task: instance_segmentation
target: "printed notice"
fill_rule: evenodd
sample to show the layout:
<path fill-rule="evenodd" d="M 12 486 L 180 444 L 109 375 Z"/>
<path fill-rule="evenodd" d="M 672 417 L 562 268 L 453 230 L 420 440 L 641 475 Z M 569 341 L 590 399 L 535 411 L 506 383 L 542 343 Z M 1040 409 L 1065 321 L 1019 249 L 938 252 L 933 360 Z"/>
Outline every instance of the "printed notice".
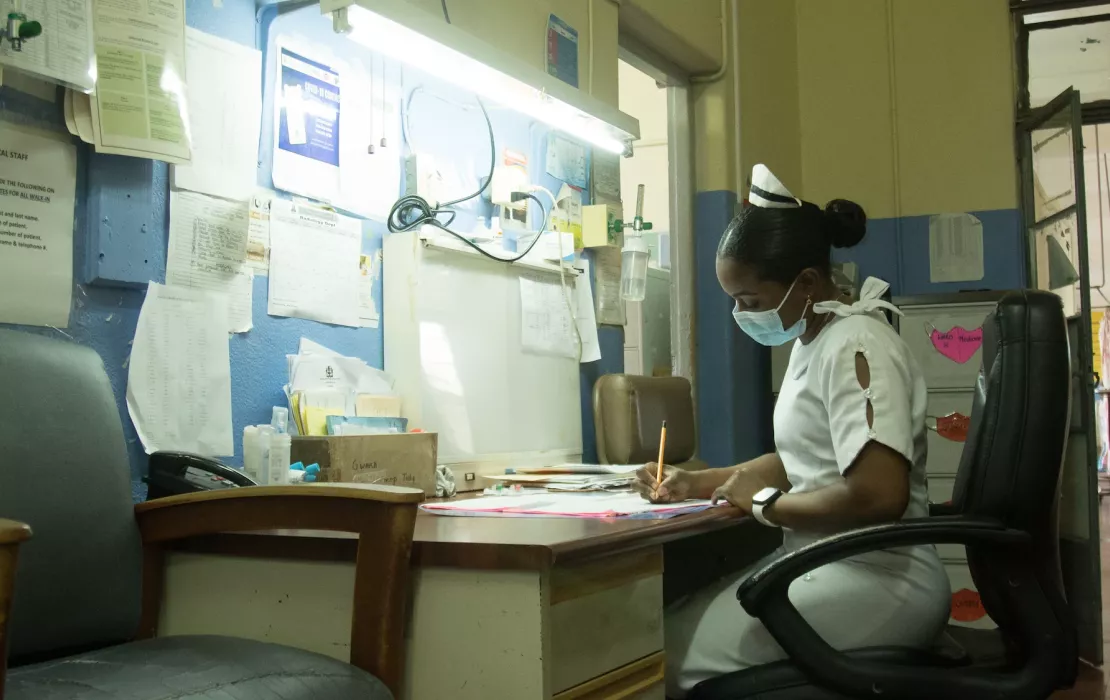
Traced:
<path fill-rule="evenodd" d="M 271 245 L 268 311 L 270 315 L 302 318 L 351 327 L 361 327 L 359 308 L 361 229 L 360 221 L 315 207 L 276 199 L 271 201 L 270 238 Z"/>
<path fill-rule="evenodd" d="M 245 332 L 252 328 L 253 272 L 245 265 L 248 231 L 248 203 L 234 202 L 185 191 L 171 191 L 169 240 L 166 279 L 168 285 L 201 289 L 213 292 L 227 305 L 229 324 L 227 330 L 232 333 Z"/>
<path fill-rule="evenodd" d="M 340 187 L 340 74 L 337 68 L 317 58 L 310 57 L 305 49 L 294 50 L 282 44 L 279 48 L 280 61 L 277 74 L 275 109 L 273 180 L 276 188 L 330 202 L 337 198 Z"/>
<path fill-rule="evenodd" d="M 359 287 L 359 307 L 360 325 L 364 327 L 379 328 L 380 317 L 374 296 L 374 285 L 380 274 L 382 255 L 381 248 L 374 255 L 360 255 L 359 268 L 360 272 Z"/>
<path fill-rule="evenodd" d="M 0 121 L 0 322 L 19 324 L 65 327 L 68 323 L 71 302 L 74 205 L 76 176 L 76 152 L 71 144 L 57 137 L 5 125 Z"/>
<path fill-rule="evenodd" d="M 162 450 L 186 451 L 209 456 L 225 456 L 234 454 L 232 434 L 230 366 L 226 305 L 214 295 L 203 290 L 165 286 L 151 282 L 139 316 L 130 357 L 126 397 L 128 411 L 147 454 Z"/>
<path fill-rule="evenodd" d="M 91 105 L 97 151 L 158 159 L 173 163 L 190 161 L 185 74 L 185 17 L 183 0 L 93 0 L 95 49 L 97 78 L 96 93 Z"/>
<path fill-rule="evenodd" d="M 270 213 L 271 201 L 268 196 L 254 195 L 250 200 L 247 250 L 246 263 L 257 275 L 268 275 L 269 269 L 270 247 Z"/>
<path fill-rule="evenodd" d="M 587 151 L 584 145 L 553 133 L 547 138 L 546 173 L 580 190 L 584 190 L 587 185 Z"/>
<path fill-rule="evenodd" d="M 42 35 L 23 43 L 20 51 L 16 52 L 7 41 L 0 42 L 0 65 L 8 65 L 28 73 L 89 93 L 94 88 L 91 5 L 87 0 L 24 0 L 18 9 L 14 0 L 0 0 L 0 18 L 6 18 L 10 11 L 20 11 L 33 21 L 38 21 L 42 27 Z"/>
<path fill-rule="evenodd" d="M 536 353 L 573 357 L 577 356 L 575 329 L 560 283 L 556 281 L 548 281 L 538 276 L 523 274 L 520 279 L 522 345 L 525 351 Z"/>
<path fill-rule="evenodd" d="M 929 248 L 930 282 L 954 282 L 983 280 L 984 274 L 983 226 L 979 219 L 971 214 L 962 213 L 958 214 L 943 214 L 931 216 L 929 223 Z"/>

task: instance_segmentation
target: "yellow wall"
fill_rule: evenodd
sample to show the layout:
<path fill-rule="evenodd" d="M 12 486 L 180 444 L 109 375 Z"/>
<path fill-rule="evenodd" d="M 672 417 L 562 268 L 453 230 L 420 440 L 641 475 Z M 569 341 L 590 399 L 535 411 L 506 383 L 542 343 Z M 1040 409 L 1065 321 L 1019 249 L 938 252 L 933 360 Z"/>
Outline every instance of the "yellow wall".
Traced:
<path fill-rule="evenodd" d="M 856 198 L 874 218 L 1016 207 L 1018 203 L 1013 128 L 1013 80 L 1010 20 L 1007 0 L 838 0 L 831 2 L 796 0 L 799 98 L 803 180 L 801 196 L 821 204 L 834 197 Z"/>

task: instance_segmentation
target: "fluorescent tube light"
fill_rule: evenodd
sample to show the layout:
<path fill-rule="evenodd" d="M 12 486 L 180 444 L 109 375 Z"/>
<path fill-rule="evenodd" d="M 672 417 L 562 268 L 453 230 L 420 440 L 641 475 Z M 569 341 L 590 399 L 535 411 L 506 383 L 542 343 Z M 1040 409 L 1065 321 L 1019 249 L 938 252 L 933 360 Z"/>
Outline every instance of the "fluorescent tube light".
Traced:
<path fill-rule="evenodd" d="M 492 102 L 524 114 L 591 145 L 616 154 L 631 153 L 631 141 L 639 138 L 639 125 L 635 119 L 533 67 L 513 58 L 475 37 L 423 11 L 392 0 L 321 0 L 322 11 L 332 11 L 335 28 L 372 51 L 379 52 L 452 83 Z"/>

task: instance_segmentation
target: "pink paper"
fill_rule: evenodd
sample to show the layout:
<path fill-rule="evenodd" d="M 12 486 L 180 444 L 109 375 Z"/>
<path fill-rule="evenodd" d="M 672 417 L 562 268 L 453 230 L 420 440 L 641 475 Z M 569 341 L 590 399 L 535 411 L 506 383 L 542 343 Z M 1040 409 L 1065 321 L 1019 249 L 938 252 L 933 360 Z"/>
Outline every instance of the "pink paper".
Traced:
<path fill-rule="evenodd" d="M 970 330 L 957 326 L 948 331 L 943 333 L 936 329 L 931 332 L 930 336 L 932 343 L 938 352 L 956 363 L 965 364 L 976 352 L 981 347 L 983 339 L 983 332 L 981 327 L 974 330 Z"/>

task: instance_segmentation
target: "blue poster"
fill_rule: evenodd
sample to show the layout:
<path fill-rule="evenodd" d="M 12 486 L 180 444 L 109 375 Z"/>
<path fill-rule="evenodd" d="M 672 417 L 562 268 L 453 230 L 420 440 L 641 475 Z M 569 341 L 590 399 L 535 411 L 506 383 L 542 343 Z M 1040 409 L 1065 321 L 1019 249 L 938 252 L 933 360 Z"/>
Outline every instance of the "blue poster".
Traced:
<path fill-rule="evenodd" d="M 281 53 L 281 78 L 282 90 L 278 148 L 332 166 L 339 167 L 339 132 L 340 90 L 338 73 L 327 66 L 282 48 Z"/>
<path fill-rule="evenodd" d="M 547 35 L 547 73 L 576 88 L 579 84 L 578 55 L 578 32 L 554 14 L 550 14 Z"/>

